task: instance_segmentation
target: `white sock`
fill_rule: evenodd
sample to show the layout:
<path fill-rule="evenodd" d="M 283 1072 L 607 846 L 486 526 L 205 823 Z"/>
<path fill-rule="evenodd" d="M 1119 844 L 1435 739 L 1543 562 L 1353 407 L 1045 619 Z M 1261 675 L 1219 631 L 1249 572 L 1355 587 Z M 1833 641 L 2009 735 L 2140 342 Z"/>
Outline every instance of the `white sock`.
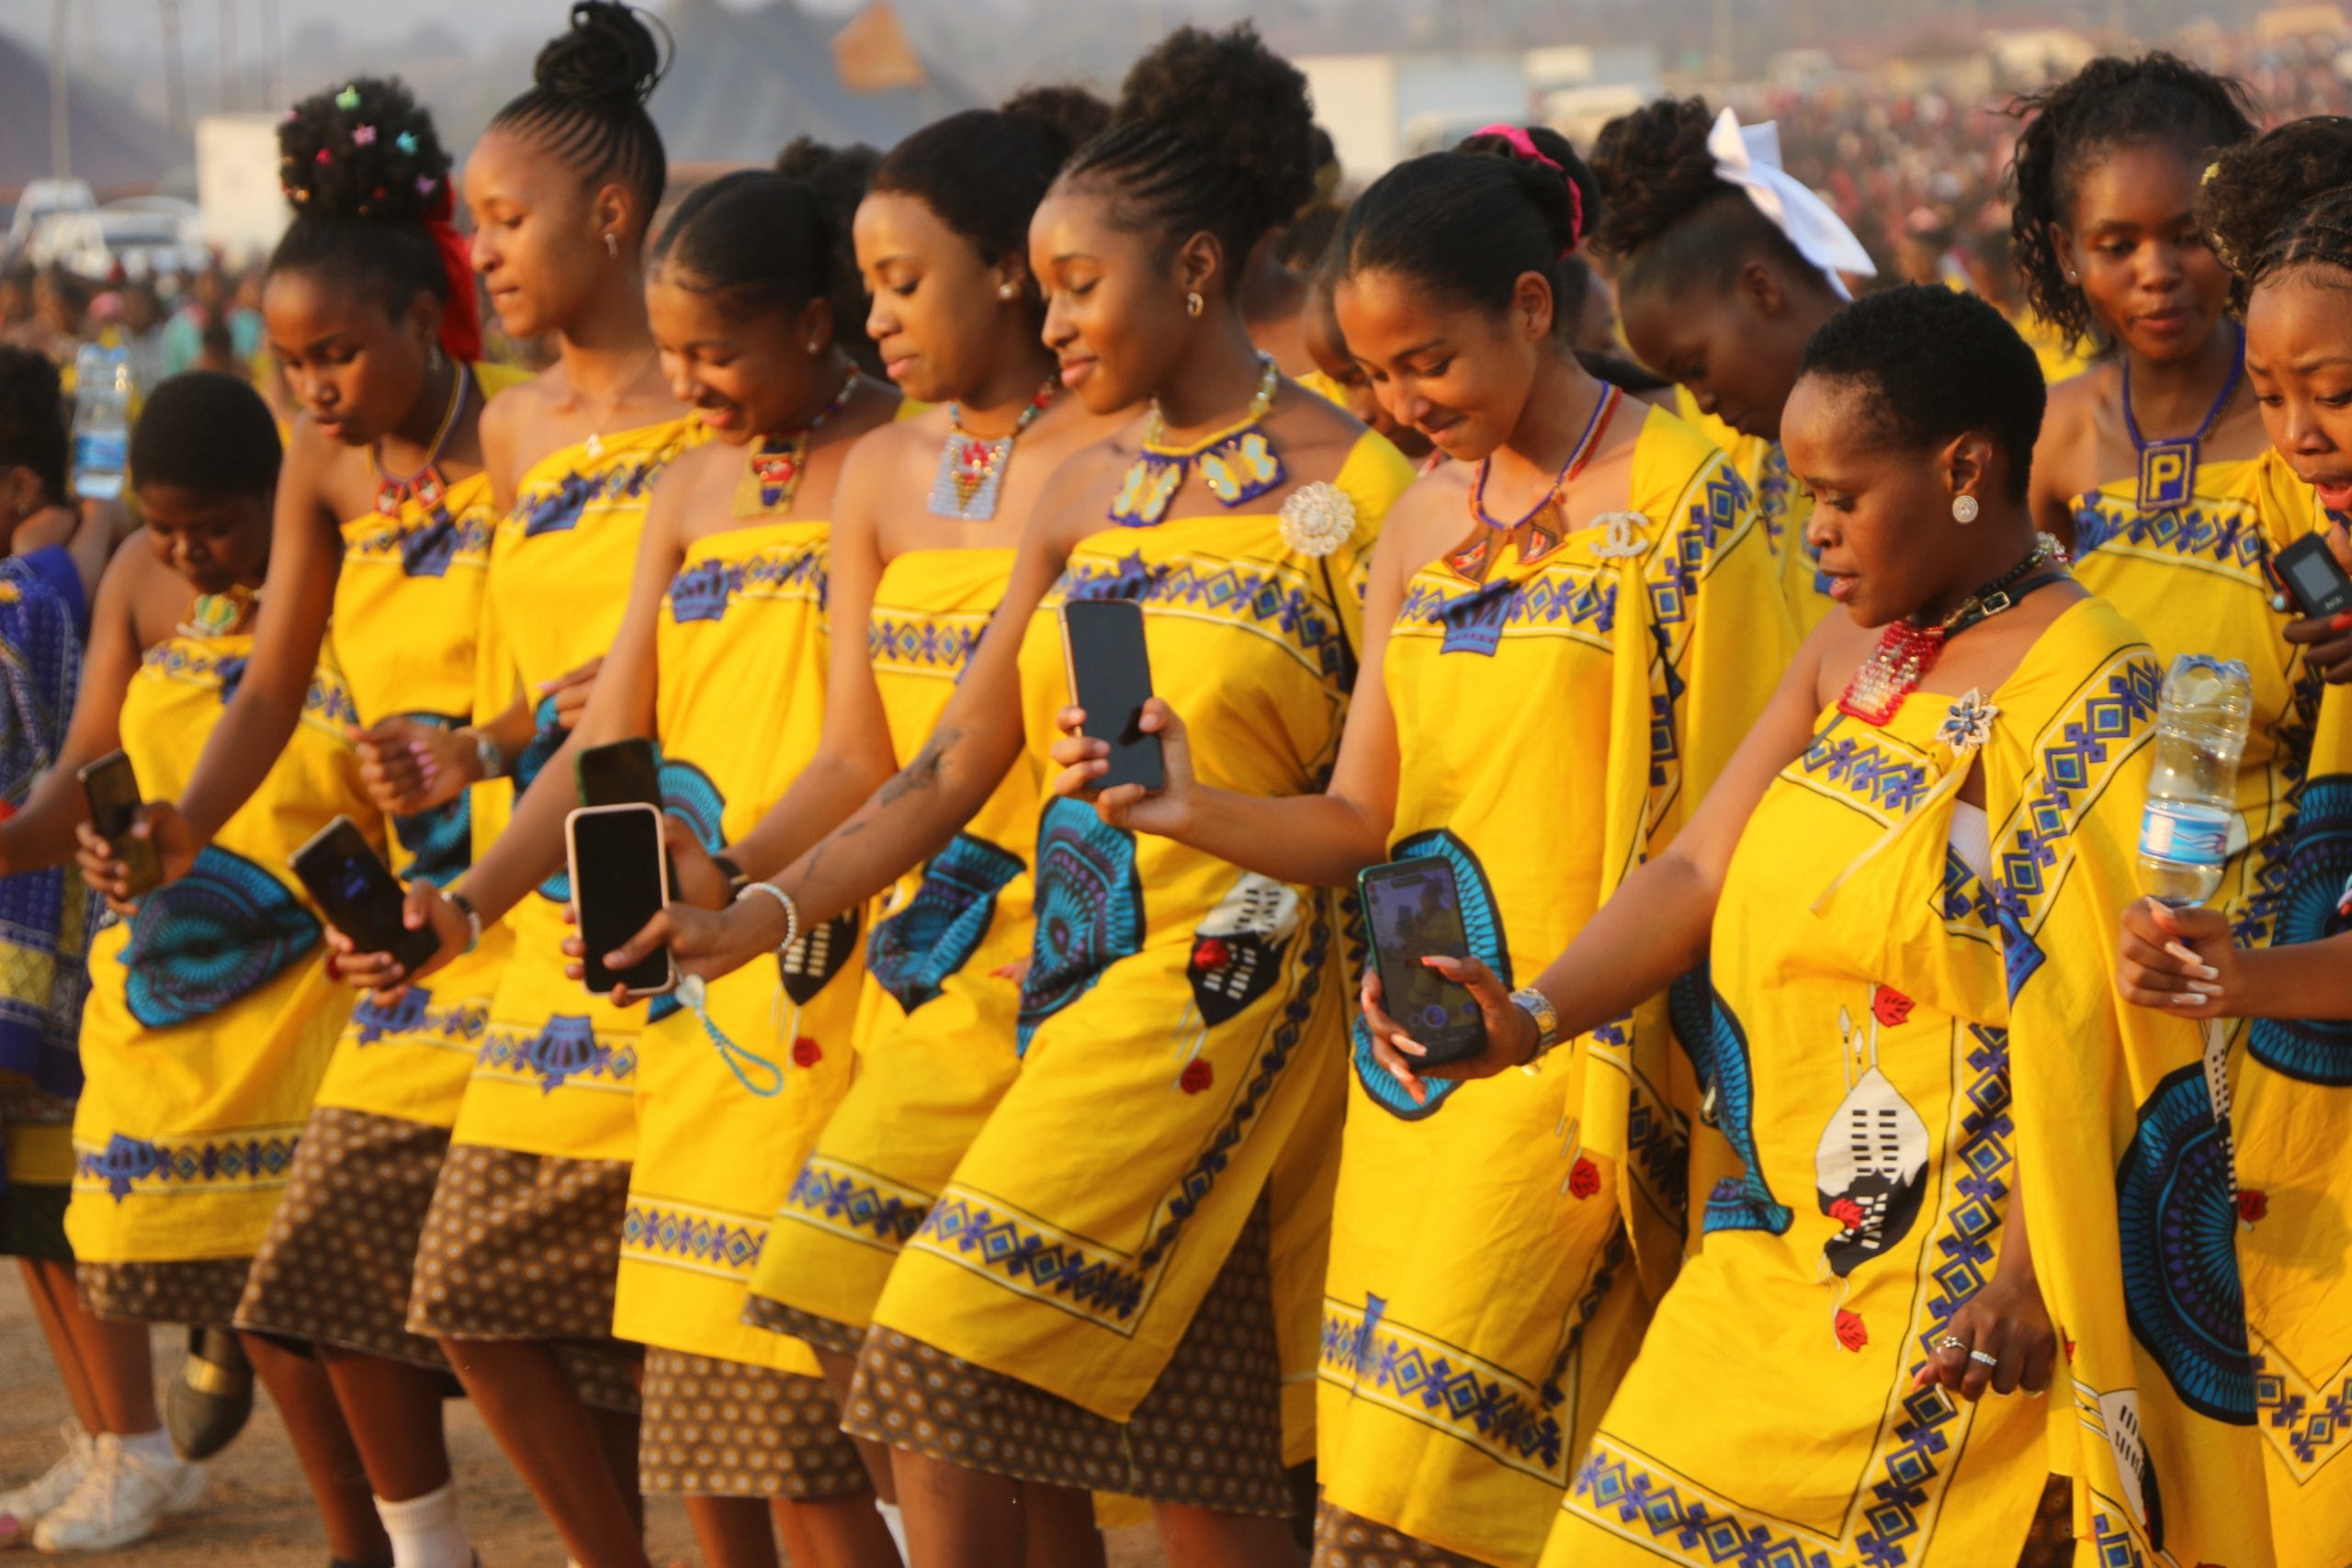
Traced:
<path fill-rule="evenodd" d="M 459 1514 L 458 1495 L 453 1480 L 432 1493 L 401 1503 L 375 1499 L 375 1506 L 392 1547 L 395 1568 L 470 1568 L 474 1556 Z"/>
<path fill-rule="evenodd" d="M 882 1500 L 877 1496 L 876 1506 L 899 1551 L 901 1562 L 907 1561 L 907 1548 L 902 1512 L 899 1505 Z"/>
<path fill-rule="evenodd" d="M 118 1441 L 122 1450 L 142 1460 L 154 1462 L 175 1463 L 177 1460 L 165 1429 L 159 1427 L 152 1432 L 119 1436 Z"/>

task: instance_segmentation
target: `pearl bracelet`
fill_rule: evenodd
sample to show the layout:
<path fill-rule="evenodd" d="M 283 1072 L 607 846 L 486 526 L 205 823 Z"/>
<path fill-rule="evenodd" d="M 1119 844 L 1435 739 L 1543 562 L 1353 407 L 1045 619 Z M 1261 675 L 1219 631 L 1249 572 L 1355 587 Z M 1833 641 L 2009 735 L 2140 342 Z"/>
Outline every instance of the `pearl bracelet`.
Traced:
<path fill-rule="evenodd" d="M 791 896 L 775 884 L 767 881 L 753 881 L 747 884 L 735 897 L 738 903 L 756 893 L 774 898 L 784 911 L 786 921 L 786 933 L 783 941 L 776 944 L 776 950 L 781 953 L 793 947 L 799 937 L 801 923 L 797 903 Z"/>

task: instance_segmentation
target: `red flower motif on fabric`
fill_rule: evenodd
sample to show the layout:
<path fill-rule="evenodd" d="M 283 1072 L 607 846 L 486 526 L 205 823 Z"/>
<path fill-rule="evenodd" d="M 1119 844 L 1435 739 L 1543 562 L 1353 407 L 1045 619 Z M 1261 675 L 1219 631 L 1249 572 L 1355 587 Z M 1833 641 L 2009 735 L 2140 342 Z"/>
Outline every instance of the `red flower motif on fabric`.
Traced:
<path fill-rule="evenodd" d="M 1199 1094 L 1211 1087 L 1214 1081 L 1214 1069 L 1207 1061 L 1196 1058 L 1186 1065 L 1180 1075 L 1179 1086 L 1186 1094 Z"/>
<path fill-rule="evenodd" d="M 1230 962 L 1231 954 L 1227 943 L 1216 938 L 1205 938 L 1197 943 L 1193 954 L 1193 966 L 1203 970 L 1215 970 L 1224 967 Z"/>
<path fill-rule="evenodd" d="M 805 1068 L 813 1066 L 822 1060 L 823 1054 L 822 1049 L 815 1040 L 808 1037 L 799 1037 L 795 1040 L 791 1052 L 791 1059 L 796 1066 Z"/>
<path fill-rule="evenodd" d="M 1839 1198 L 1829 1206 L 1829 1215 L 1849 1230 L 1859 1230 L 1863 1224 L 1866 1217 L 1860 1204 L 1850 1198 Z"/>
<path fill-rule="evenodd" d="M 2261 1190 L 2247 1189 L 2240 1190 L 2237 1196 L 2237 1210 L 2240 1220 L 2249 1225 L 2262 1220 L 2267 1216 L 2267 1192 Z"/>
<path fill-rule="evenodd" d="M 1600 1190 L 1600 1181 L 1599 1170 L 1589 1158 L 1579 1156 L 1572 1168 L 1567 1189 L 1572 1196 L 1581 1201 L 1595 1195 Z"/>
<path fill-rule="evenodd" d="M 1898 1027 L 1907 1021 L 1915 1006 L 1911 998 L 1894 989 L 1882 986 L 1876 989 L 1872 1000 L 1872 1013 L 1879 1024 L 1887 1028 Z"/>
<path fill-rule="evenodd" d="M 1835 1314 L 1835 1333 L 1839 1345 L 1850 1352 L 1859 1352 L 1869 1344 L 1869 1336 L 1863 1319 L 1857 1314 L 1841 1308 Z"/>

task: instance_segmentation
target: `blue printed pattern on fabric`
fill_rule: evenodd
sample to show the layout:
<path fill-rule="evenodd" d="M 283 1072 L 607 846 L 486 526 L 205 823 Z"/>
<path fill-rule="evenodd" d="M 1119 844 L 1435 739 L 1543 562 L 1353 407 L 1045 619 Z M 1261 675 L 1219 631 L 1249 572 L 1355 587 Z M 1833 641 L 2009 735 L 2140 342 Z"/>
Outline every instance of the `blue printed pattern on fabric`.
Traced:
<path fill-rule="evenodd" d="M 2162 512 L 2143 512 L 2131 501 L 2094 491 L 2078 498 L 2075 509 L 2077 560 L 2108 545 L 2164 551 L 2194 561 L 2232 569 L 2257 577 L 2269 553 L 2258 519 L 2249 507 L 2225 509 L 2202 503 Z"/>
<path fill-rule="evenodd" d="M 1147 563 L 1139 553 L 1131 553 L 1113 566 L 1089 558 L 1073 559 L 1059 584 L 1067 600 L 1125 600 L 1227 618 L 1255 628 L 1274 630 L 1326 678 L 1338 678 L 1349 660 L 1345 636 L 1320 580 L 1283 564 L 1224 560 L 1210 557 L 1182 557 L 1156 566 Z"/>
<path fill-rule="evenodd" d="M 574 530 L 591 506 L 633 501 L 644 494 L 675 453 L 666 453 L 634 464 L 618 464 L 590 476 L 569 472 L 555 483 L 537 488 L 521 499 L 514 515 L 521 524 L 525 538 Z"/>
<path fill-rule="evenodd" d="M 392 818 L 390 824 L 394 840 L 410 859 L 392 869 L 404 883 L 423 878 L 446 888 L 471 866 L 471 790 L 467 790 L 445 804 L 424 812 Z M 464 721 L 448 715 L 419 712 L 399 716 L 443 730 L 458 728 Z"/>
<path fill-rule="evenodd" d="M 512 788 L 518 802 L 561 748 L 570 734 L 558 720 L 556 700 L 552 695 L 542 698 L 533 709 L 534 731 L 531 739 L 511 768 Z M 555 904 L 568 904 L 571 898 L 568 869 L 560 868 L 538 886 L 539 896 Z"/>
<path fill-rule="evenodd" d="M 797 591 L 812 592 L 821 607 L 827 589 L 827 550 L 820 542 L 756 551 L 741 560 L 709 559 L 685 567 L 671 581 L 668 606 L 676 624 L 722 621 L 735 598 L 746 595 L 774 597 Z"/>
<path fill-rule="evenodd" d="M 2275 906 L 2274 944 L 2318 942 L 2352 927 L 2352 922 L 2338 913 L 2339 902 L 2352 887 L 2352 775 L 2335 774 L 2310 780 L 2302 789 L 2290 843 L 2281 863 L 2281 890 Z M 2352 1086 L 2352 1025 L 2340 1021 L 2255 1019 L 2249 1026 L 2248 1049 L 2255 1059 L 2289 1078 L 2335 1088 Z"/>
<path fill-rule="evenodd" d="M 999 892 L 1026 870 L 1019 857 L 973 835 L 962 832 L 925 866 L 920 884 L 905 907 L 876 924 L 868 941 L 868 972 L 910 1014 L 942 994 L 944 982 L 962 969 L 980 945 L 994 920 Z"/>
<path fill-rule="evenodd" d="M 1701 1226 L 1702 1232 L 1755 1230 L 1784 1235 L 1793 1220 L 1792 1211 L 1776 1201 L 1762 1173 L 1753 1132 L 1755 1083 L 1745 1029 L 1719 991 L 1713 996 L 1711 1025 L 1692 1056 L 1706 1111 L 1744 1165 L 1742 1176 L 1720 1179 L 1708 1197 Z"/>
<path fill-rule="evenodd" d="M 88 976 L 82 954 L 88 932 L 96 930 L 102 908 L 63 867 L 0 877 L 0 1072 L 22 1077 L 40 1093 L 70 1099 L 82 1088 L 77 1036 Z M 53 766 L 70 719 L 82 661 L 72 604 L 44 575 L 39 561 L 21 556 L 0 557 L 0 802 L 20 807 L 39 777 Z"/>
<path fill-rule="evenodd" d="M 215 844 L 201 849 L 188 874 L 143 897 L 119 961 L 127 972 L 126 1000 L 132 1016 L 148 1030 L 170 1028 L 201 1020 L 258 990 L 316 950 L 322 934 L 321 922 L 281 881 L 257 864 Z"/>
<path fill-rule="evenodd" d="M 292 1165 L 301 1130 L 299 1126 L 239 1132 L 187 1143 L 161 1143 L 114 1133 L 104 1145 L 95 1148 L 76 1146 L 75 1184 L 102 1186 L 118 1204 L 148 1185 L 181 1192 L 207 1187 L 257 1187 L 283 1184 Z"/>
<path fill-rule="evenodd" d="M 1024 1053 L 1037 1028 L 1094 987 L 1110 965 L 1138 952 L 1145 927 L 1144 903 L 1132 833 L 1104 825 L 1091 804 L 1059 796 L 1047 802 L 1041 814 L 1036 861 L 1035 926 L 1032 964 L 1022 984 L 1017 1044 Z"/>

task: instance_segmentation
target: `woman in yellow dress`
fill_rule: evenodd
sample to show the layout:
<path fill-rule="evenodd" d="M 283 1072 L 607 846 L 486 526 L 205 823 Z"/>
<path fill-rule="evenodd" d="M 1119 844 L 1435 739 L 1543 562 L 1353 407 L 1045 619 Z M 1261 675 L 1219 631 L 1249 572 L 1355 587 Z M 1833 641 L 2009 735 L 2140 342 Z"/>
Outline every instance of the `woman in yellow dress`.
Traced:
<path fill-rule="evenodd" d="M 2304 671 L 2327 675 L 2307 754 L 2289 776 L 2291 821 L 2266 866 L 2258 905 L 2268 921 L 2253 934 L 2224 907 L 2171 910 L 2141 903 L 2125 911 L 2122 976 L 2130 999 L 2188 1018 L 2249 1019 L 2233 1101 L 2239 1235 L 2276 1556 L 2280 1568 L 2332 1568 L 2352 1558 L 2352 1474 L 2334 1415 L 2352 1380 L 2352 1295 L 2343 1269 L 2342 1225 L 2352 1194 L 2339 1153 L 2352 1122 L 2352 1000 L 2342 995 L 2352 873 L 2352 710 L 2338 617 L 2301 621 L 2285 635 L 2306 642 Z M 2344 412 L 2352 327 L 2341 305 L 2352 265 L 2352 119 L 2314 118 L 2293 122 L 2223 155 L 2199 197 L 2204 230 L 2237 277 L 2245 299 L 2246 373 L 2273 446 L 2255 465 L 2248 494 L 2273 544 L 2324 533 L 2339 564 L 2352 570 L 2352 424 Z"/>
<path fill-rule="evenodd" d="M 1109 828 L 1161 835 L 1274 880 L 1340 887 L 1384 859 L 1434 861 L 1456 882 L 1473 947 L 1503 976 L 1555 953 L 1626 874 L 1664 849 L 1758 714 L 1795 648 L 1773 552 L 1742 480 L 1698 432 L 1587 374 L 1558 333 L 1553 310 L 1583 234 L 1574 152 L 1552 132 L 1498 130 L 1393 170 L 1356 202 L 1342 233 L 1336 301 L 1351 350 L 1394 415 L 1425 432 L 1469 479 L 1426 479 L 1396 503 L 1371 565 L 1363 674 L 1327 792 L 1267 800 L 1194 782 L 1184 728 L 1169 704 L 1145 710 L 1168 752 L 1168 788 L 1100 787 L 1104 743 L 1073 737 L 1057 749 L 1057 794 L 1093 807 Z M 1578 1454 L 1683 1247 L 1685 1127 L 1698 1097 L 1678 1089 L 1662 988 L 1540 1072 L 1409 1096 L 1356 1041 L 1321 1336 L 1317 1562 L 1534 1564 Z"/>
<path fill-rule="evenodd" d="M 889 1442 L 913 1557 L 928 1565 L 1020 1563 L 1026 1536 L 1019 1483 L 1126 1493 L 1151 1500 L 1172 1563 L 1286 1562 L 1295 1550 L 1286 1466 L 1312 1453 L 1308 1415 L 1329 1162 L 1342 1087 L 1340 936 L 1322 894 L 1276 884 L 1182 847 L 1112 831 L 1076 802 L 1046 807 L 1034 851 L 1037 931 L 1015 1028 L 1023 1066 L 904 1248 L 876 1304 L 845 1421 L 854 1433 Z M 1139 603 L 1159 688 L 1192 712 L 1204 777 L 1259 795 L 1315 790 L 1332 760 L 1361 634 L 1361 587 L 1382 516 L 1410 474 L 1393 446 L 1272 371 L 1249 342 L 1234 280 L 1258 236 L 1297 207 L 1309 182 L 1305 80 L 1243 27 L 1219 35 L 1180 29 L 1131 71 L 1111 127 L 1071 159 L 1031 222 L 1030 251 L 1064 385 L 1099 414 L 1157 400 L 1140 450 L 1114 440 L 1072 457 L 1038 505 L 997 614 L 923 749 L 875 798 L 805 855 L 719 915 L 673 906 L 620 952 L 673 946 L 697 969 L 730 968 L 870 897 L 947 846 L 1015 769 L 1041 766 L 1069 691 L 1057 610 L 1069 597 Z"/>
<path fill-rule="evenodd" d="M 1729 108 L 1713 116 L 1702 99 L 1659 100 L 1609 123 L 1594 143 L 1592 162 L 1603 205 L 1592 241 L 1611 268 L 1625 340 L 1641 362 L 1684 389 L 1694 422 L 1718 440 L 1753 492 L 1784 576 L 1785 595 L 1802 634 L 1829 612 L 1826 587 L 1805 543 L 1810 501 L 1791 479 L 1779 426 L 1807 338 L 1850 299 L 1845 276 L 1874 275 L 1874 265 L 1855 237 L 1820 198 L 1781 169 L 1777 129 L 1771 122 L 1742 128 Z"/>
<path fill-rule="evenodd" d="M 293 222 L 272 259 L 265 307 L 271 343 L 302 408 L 276 504 L 313 528 L 340 527 L 344 549 L 332 613 L 336 649 L 360 721 L 379 750 L 403 720 L 451 728 L 469 723 L 492 502 L 477 434 L 483 403 L 499 378 L 469 363 L 480 351 L 470 271 L 447 221 L 450 163 L 428 113 L 398 85 L 364 78 L 304 100 L 278 130 Z M 346 1026 L 320 1090 L 237 1317 L 243 1328 L 317 1346 L 360 1448 L 379 1512 L 404 1563 L 422 1548 L 425 1568 L 470 1561 L 441 1431 L 447 1363 L 432 1342 L 405 1333 L 411 1271 L 425 1210 L 478 1043 L 503 948 L 494 943 L 396 1013 L 365 1005 Z M 469 804 L 463 795 L 432 810 L 391 818 L 394 869 L 447 881 L 463 871 L 470 855 Z"/>
<path fill-rule="evenodd" d="M 269 411 L 245 383 L 225 375 L 188 374 L 154 389 L 132 434 L 129 457 L 146 535 L 117 554 L 101 584 L 74 720 L 58 761 L 25 810 L 0 829 L 0 866 L 28 868 L 62 862 L 78 834 L 84 875 L 123 918 L 93 939 L 80 1046 L 86 1082 L 74 1113 L 73 1195 L 65 1216 L 85 1307 L 103 1317 L 171 1323 L 228 1323 L 285 1184 L 312 1098 L 350 1004 L 324 970 L 321 919 L 285 866 L 290 853 L 340 814 L 380 845 L 383 822 L 362 791 L 348 691 L 330 654 L 317 667 L 299 728 L 254 795 L 181 880 L 133 896 L 112 847 L 91 832 L 77 770 L 121 749 L 143 789 L 166 795 L 179 785 L 251 657 L 256 591 L 266 570 L 280 448 Z M 389 1551 L 328 1381 L 315 1361 L 249 1335 L 244 1348 L 288 1425 L 338 1557 L 381 1562 Z M 97 1463 L 66 1505 L 41 1518 L 33 1543 L 48 1551 L 110 1549 L 141 1538 L 157 1516 L 185 1510 L 203 1489 L 202 1470 L 175 1461 L 160 1433 L 140 1443 L 101 1441 Z"/>
<path fill-rule="evenodd" d="M 2106 1561 L 2267 1562 L 2235 1258 L 2227 1126 L 2199 1029 L 2117 1005 L 2109 971 L 2149 765 L 2161 671 L 2136 630 L 2069 581 L 2054 542 L 2035 536 L 2025 497 L 2044 391 L 2032 355 L 1989 304 L 1934 285 L 1869 296 L 1816 333 L 1782 424 L 1793 471 L 1817 498 L 1810 532 L 1844 614 L 1815 629 L 1761 720 L 1671 849 L 1638 870 L 1517 1003 L 1481 963 L 1430 960 L 1477 996 L 1489 1042 L 1472 1076 L 1522 1062 L 1710 958 L 1713 1025 L 1693 1045 L 1712 1116 L 1745 1166 L 1710 1190 L 1702 1229 L 1579 1468 L 1544 1561 L 1561 1567 L 1757 1558 L 1825 1566 L 2070 1562 L 2065 1541 L 2028 1543 L 2051 1472 L 2068 1478 L 2076 1538 Z M 1366 998 L 1382 1061 L 1412 1083 L 1422 1047 Z"/>

